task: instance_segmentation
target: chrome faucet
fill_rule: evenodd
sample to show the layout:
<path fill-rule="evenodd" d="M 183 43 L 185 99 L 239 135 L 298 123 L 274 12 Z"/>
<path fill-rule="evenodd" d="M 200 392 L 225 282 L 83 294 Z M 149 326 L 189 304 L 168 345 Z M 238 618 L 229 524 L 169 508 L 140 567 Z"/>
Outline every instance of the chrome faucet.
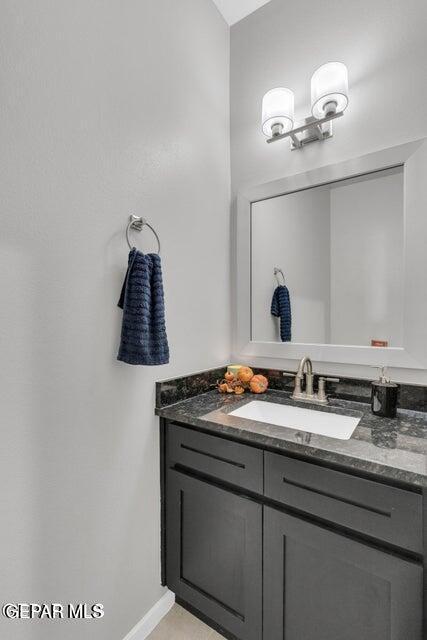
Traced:
<path fill-rule="evenodd" d="M 313 373 L 312 362 L 308 356 L 304 356 L 300 361 L 297 372 L 295 376 L 295 381 L 294 390 L 291 397 L 295 400 L 310 402 L 321 404 L 328 404 L 328 399 L 326 393 L 326 381 L 339 382 L 339 378 L 319 377 L 318 386 L 318 392 L 314 393 L 313 382 L 314 377 Z M 302 391 L 302 384 L 304 380 L 305 375 L 305 391 Z M 288 376 L 292 374 L 284 372 L 283 375 Z"/>
<path fill-rule="evenodd" d="M 295 379 L 295 384 L 294 391 L 292 397 L 295 399 L 301 399 L 304 395 L 304 399 L 311 399 L 313 396 L 313 374 L 312 363 L 311 359 L 307 355 L 301 359 Z M 302 384 L 304 377 L 305 368 L 307 368 L 306 379 L 306 391 L 302 393 Z"/>

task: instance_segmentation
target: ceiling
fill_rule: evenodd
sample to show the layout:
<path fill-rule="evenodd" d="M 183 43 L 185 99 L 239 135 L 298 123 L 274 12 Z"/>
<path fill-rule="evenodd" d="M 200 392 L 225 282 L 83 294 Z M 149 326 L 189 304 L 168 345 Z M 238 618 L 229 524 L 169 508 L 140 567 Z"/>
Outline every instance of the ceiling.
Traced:
<path fill-rule="evenodd" d="M 229 25 L 231 25 L 237 22 L 271 0 L 213 0 Z"/>

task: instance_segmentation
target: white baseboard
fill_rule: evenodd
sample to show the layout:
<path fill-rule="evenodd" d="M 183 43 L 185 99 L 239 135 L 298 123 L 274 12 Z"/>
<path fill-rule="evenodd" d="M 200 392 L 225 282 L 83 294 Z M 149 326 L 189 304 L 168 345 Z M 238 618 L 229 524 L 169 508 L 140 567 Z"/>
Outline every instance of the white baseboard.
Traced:
<path fill-rule="evenodd" d="M 145 640 L 154 629 L 173 606 L 175 601 L 175 594 L 168 590 L 160 599 L 134 627 L 125 637 L 123 640 Z"/>

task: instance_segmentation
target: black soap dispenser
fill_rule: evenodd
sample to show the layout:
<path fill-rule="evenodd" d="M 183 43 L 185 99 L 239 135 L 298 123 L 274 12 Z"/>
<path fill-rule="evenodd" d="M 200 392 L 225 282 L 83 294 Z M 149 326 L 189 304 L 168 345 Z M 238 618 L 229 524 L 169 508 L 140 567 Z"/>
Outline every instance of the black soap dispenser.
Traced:
<path fill-rule="evenodd" d="M 386 374 L 386 367 L 381 367 L 379 381 L 372 381 L 371 404 L 371 409 L 373 414 L 380 416 L 391 418 L 396 418 L 398 389 L 400 387 L 395 383 L 390 381 Z"/>

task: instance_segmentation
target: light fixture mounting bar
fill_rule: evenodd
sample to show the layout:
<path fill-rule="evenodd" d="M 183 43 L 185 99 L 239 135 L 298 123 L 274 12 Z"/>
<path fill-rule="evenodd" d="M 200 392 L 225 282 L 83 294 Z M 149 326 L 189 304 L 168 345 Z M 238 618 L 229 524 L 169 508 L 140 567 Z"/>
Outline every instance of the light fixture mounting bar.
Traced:
<path fill-rule="evenodd" d="M 304 140 L 300 140 L 297 136 L 298 133 L 302 133 L 308 130 L 312 130 L 315 136 L 319 141 L 331 136 L 329 134 L 325 136 L 321 128 L 322 124 L 329 122 L 344 115 L 342 111 L 324 117 L 320 119 L 311 118 L 307 118 L 304 124 L 280 135 L 277 135 L 267 139 L 267 143 L 272 143 L 290 136 L 295 147 L 299 148 L 304 144 Z"/>
<path fill-rule="evenodd" d="M 323 140 L 324 138 L 323 131 L 321 125 L 317 124 L 314 128 L 314 131 L 316 135 L 318 140 Z"/>
<path fill-rule="evenodd" d="M 302 147 L 302 143 L 298 138 L 292 130 L 288 135 L 291 137 L 293 144 L 295 148 L 299 148 Z M 274 140 L 267 140 L 267 142 L 272 141 Z M 282 137 L 286 137 L 286 133 L 285 135 Z"/>

